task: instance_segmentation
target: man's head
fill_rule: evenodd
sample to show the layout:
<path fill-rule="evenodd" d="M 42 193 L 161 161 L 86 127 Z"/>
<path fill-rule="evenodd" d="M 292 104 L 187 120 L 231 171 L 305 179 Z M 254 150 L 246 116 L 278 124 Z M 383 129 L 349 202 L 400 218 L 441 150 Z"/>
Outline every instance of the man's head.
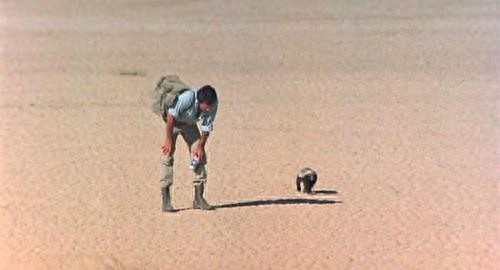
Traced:
<path fill-rule="evenodd" d="M 215 90 L 211 85 L 206 85 L 202 87 L 197 91 L 197 100 L 201 110 L 204 111 L 210 111 L 210 110 L 213 106 L 213 105 L 217 103 L 217 95 Z"/>

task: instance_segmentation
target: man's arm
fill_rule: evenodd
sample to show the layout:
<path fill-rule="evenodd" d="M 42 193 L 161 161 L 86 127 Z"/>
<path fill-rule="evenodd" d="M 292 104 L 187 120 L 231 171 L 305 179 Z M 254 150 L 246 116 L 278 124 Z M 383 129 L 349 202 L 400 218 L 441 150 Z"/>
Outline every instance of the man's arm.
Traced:
<path fill-rule="evenodd" d="M 199 160 L 204 160 L 205 158 L 205 145 L 208 139 L 210 133 L 213 129 L 213 125 L 217 111 L 218 104 L 208 113 L 206 113 L 202 115 L 201 131 L 201 137 L 197 149 L 195 149 L 195 156 L 197 156 Z"/>
<path fill-rule="evenodd" d="M 199 142 L 195 150 L 194 151 L 194 156 L 196 156 L 199 161 L 205 161 L 205 145 L 207 141 L 209 136 L 209 132 L 203 131 L 201 131 L 201 137 Z"/>
<path fill-rule="evenodd" d="M 166 124 L 166 138 L 163 146 L 162 147 L 162 153 L 169 156 L 172 155 L 175 150 L 175 143 L 173 137 L 173 130 L 175 123 L 175 119 L 173 115 L 169 114 L 167 115 Z"/>
<path fill-rule="evenodd" d="M 200 147 L 204 148 L 207 140 L 208 140 L 208 138 L 210 133 L 205 131 L 202 131 L 201 133 L 200 144 L 199 142 Z"/>

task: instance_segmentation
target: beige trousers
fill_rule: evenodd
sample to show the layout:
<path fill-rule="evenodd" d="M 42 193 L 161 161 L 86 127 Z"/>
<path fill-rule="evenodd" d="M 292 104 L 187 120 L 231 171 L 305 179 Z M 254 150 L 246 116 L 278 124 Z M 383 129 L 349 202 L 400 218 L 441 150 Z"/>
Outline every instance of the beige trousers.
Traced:
<path fill-rule="evenodd" d="M 190 153 L 191 154 L 198 144 L 200 140 L 200 132 L 196 124 L 191 125 L 178 123 L 174 126 L 173 135 L 174 145 L 176 142 L 179 134 L 180 134 L 188 146 Z M 162 176 L 160 180 L 161 184 L 161 187 L 167 187 L 172 185 L 174 181 L 174 158 L 175 152 L 168 156 L 164 155 L 162 159 Z M 197 185 L 206 183 L 207 175 L 205 166 L 207 162 L 207 156 L 206 154 L 204 162 L 200 162 L 196 169 L 194 172 L 194 177 L 193 184 Z M 187 160 L 186 165 L 189 164 Z"/>

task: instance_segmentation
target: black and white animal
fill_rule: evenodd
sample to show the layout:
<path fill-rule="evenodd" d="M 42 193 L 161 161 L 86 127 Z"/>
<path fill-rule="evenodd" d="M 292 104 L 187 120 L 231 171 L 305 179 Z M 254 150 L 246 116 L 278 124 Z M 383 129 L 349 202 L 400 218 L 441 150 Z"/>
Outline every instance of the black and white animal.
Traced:
<path fill-rule="evenodd" d="M 305 168 L 300 171 L 298 175 L 297 174 L 296 183 L 297 191 L 301 192 L 301 185 L 303 185 L 303 192 L 309 194 L 313 193 L 312 189 L 316 182 L 318 177 L 316 172 L 313 169 L 309 168 Z"/>

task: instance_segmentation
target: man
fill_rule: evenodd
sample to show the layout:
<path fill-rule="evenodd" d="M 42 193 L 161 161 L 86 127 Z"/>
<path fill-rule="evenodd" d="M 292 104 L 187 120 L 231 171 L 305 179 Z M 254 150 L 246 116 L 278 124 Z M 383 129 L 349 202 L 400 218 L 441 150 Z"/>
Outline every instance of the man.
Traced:
<path fill-rule="evenodd" d="M 179 95 L 176 102 L 169 108 L 167 114 L 164 118 L 166 125 L 166 139 L 162 147 L 162 151 L 165 156 L 162 162 L 163 171 L 163 175 L 161 179 L 162 203 L 163 201 L 162 210 L 165 212 L 171 212 L 175 211 L 171 203 L 171 188 L 174 178 L 174 158 L 176 138 L 180 134 L 188 145 L 192 157 L 198 160 L 198 164 L 194 169 L 195 176 L 193 182 L 195 191 L 193 205 L 193 209 L 214 210 L 215 208 L 206 202 L 203 196 L 207 175 L 205 166 L 207 162 L 207 156 L 205 152 L 205 145 L 210 133 L 213 129 L 213 125 L 217 111 L 218 104 L 217 95 L 215 89 L 209 85 L 205 85 L 196 91 L 190 90 L 186 90 Z M 201 134 L 196 122 L 201 121 Z"/>

